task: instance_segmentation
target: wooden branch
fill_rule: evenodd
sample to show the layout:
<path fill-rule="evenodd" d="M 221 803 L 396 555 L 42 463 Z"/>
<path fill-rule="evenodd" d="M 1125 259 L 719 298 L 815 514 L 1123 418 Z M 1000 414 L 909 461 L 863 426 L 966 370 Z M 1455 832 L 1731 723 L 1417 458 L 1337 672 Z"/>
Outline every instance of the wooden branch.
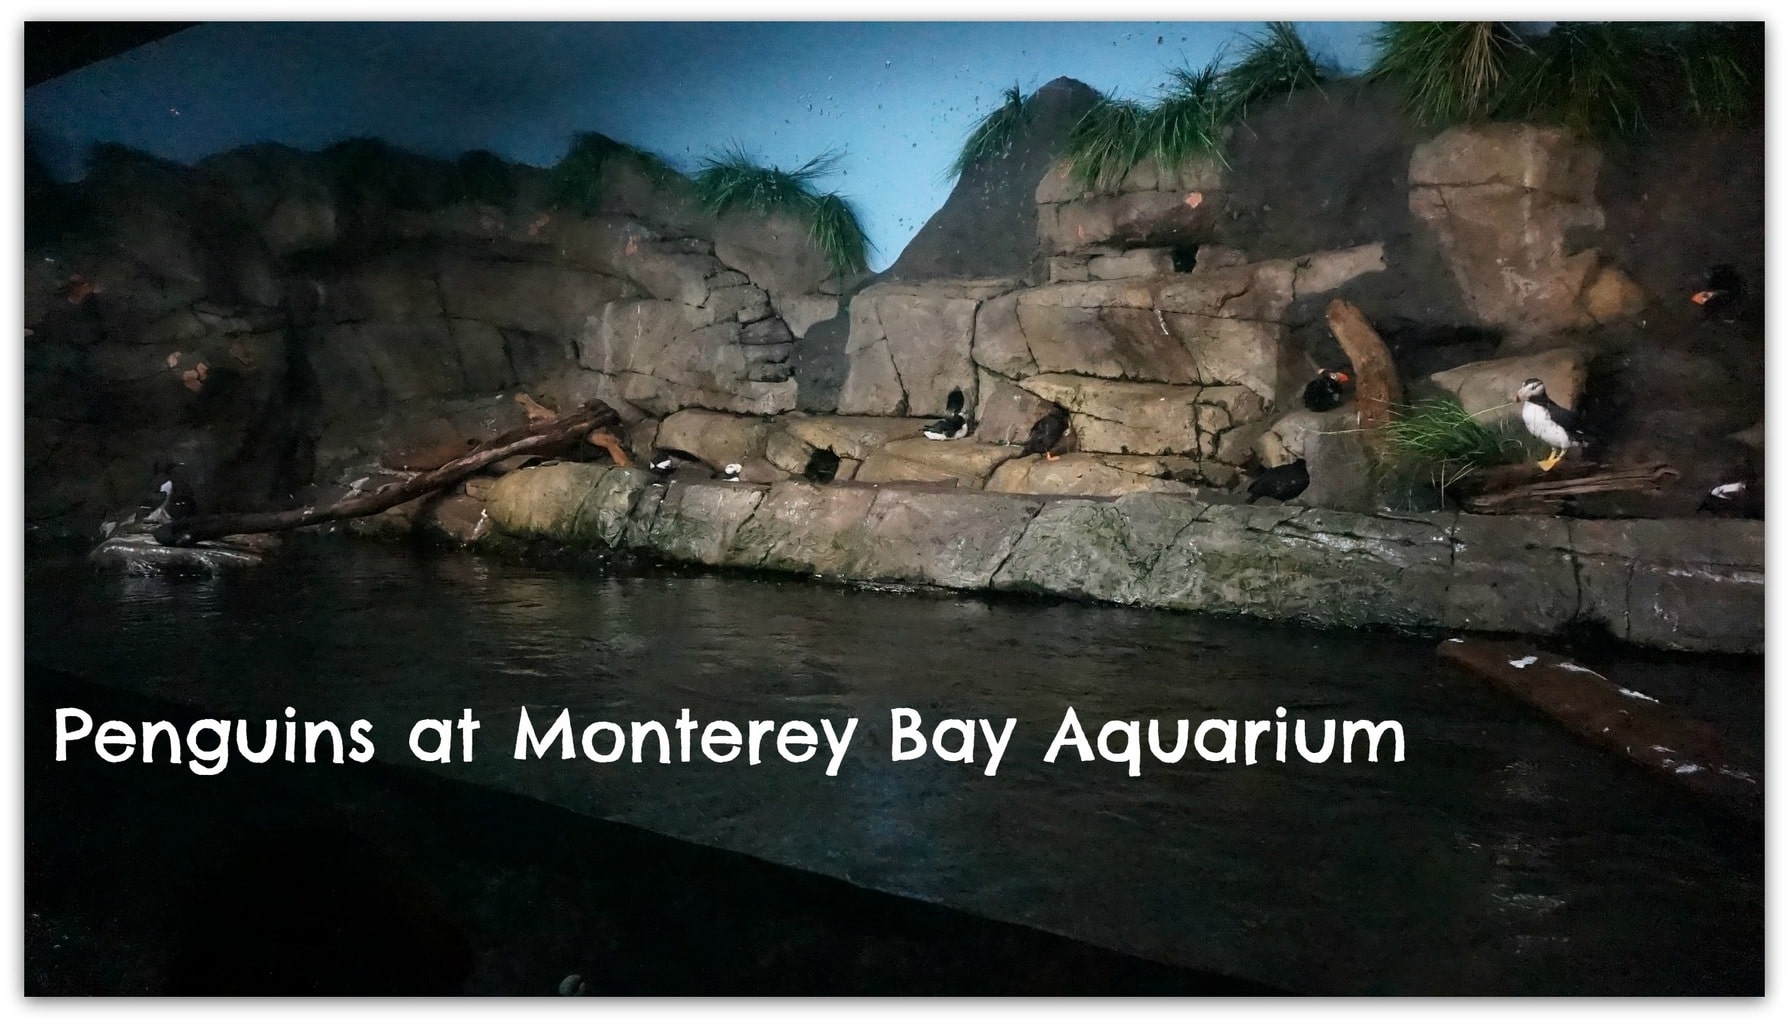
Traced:
<path fill-rule="evenodd" d="M 1330 329 L 1350 360 L 1356 381 L 1355 399 L 1359 414 L 1359 427 L 1366 432 L 1367 444 L 1377 447 L 1380 443 L 1377 429 L 1391 422 L 1393 409 L 1403 403 L 1403 392 L 1394 361 L 1382 339 L 1356 306 L 1337 297 L 1327 306 L 1326 316 Z"/>
<path fill-rule="evenodd" d="M 366 494 L 352 496 L 321 508 L 309 507 L 287 511 L 192 517 L 170 523 L 155 531 L 155 539 L 164 545 L 185 546 L 228 535 L 262 533 L 292 529 L 328 521 L 372 515 L 451 485 L 489 465 L 519 455 L 535 454 L 571 444 L 595 431 L 619 427 L 619 416 L 607 405 L 594 400 L 578 411 L 504 434 L 477 447 L 468 454 L 438 468 Z"/>
<path fill-rule="evenodd" d="M 1735 764 L 1724 751 L 1718 729 L 1678 713 L 1650 696 L 1623 688 L 1593 671 L 1521 642 L 1451 639 L 1438 645 L 1440 657 L 1541 712 L 1587 742 L 1612 752 L 1683 788 L 1748 816 L 1763 816 L 1763 773 Z"/>
<path fill-rule="evenodd" d="M 1484 514 L 1513 514 L 1553 508 L 1569 496 L 1617 491 L 1655 494 L 1680 474 L 1667 463 L 1655 462 L 1603 468 L 1591 466 L 1561 477 L 1542 473 L 1530 462 L 1517 467 L 1497 467 L 1484 471 L 1485 476 L 1470 485 L 1463 481 L 1462 493 L 1468 494 L 1463 503 L 1467 511 Z"/>

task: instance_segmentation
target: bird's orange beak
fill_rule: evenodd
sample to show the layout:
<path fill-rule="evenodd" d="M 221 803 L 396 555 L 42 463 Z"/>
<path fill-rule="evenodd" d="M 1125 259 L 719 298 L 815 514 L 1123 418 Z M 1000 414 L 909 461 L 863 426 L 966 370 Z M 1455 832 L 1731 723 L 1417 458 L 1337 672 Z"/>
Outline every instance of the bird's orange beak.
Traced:
<path fill-rule="evenodd" d="M 1350 378 L 1347 373 L 1340 371 L 1336 371 L 1334 375 L 1335 379 L 1340 383 L 1345 384 L 1349 382 Z"/>
<path fill-rule="evenodd" d="M 1715 297 L 1718 293 L 1713 290 L 1706 290 L 1694 294 L 1691 298 L 1693 302 L 1699 305 L 1704 305 Z"/>

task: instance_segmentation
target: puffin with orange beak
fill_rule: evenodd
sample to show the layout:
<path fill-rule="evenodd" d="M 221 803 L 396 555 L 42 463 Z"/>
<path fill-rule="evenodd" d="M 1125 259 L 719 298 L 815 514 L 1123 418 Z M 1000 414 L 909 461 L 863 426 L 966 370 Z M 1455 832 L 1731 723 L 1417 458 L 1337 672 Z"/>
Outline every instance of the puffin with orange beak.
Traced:
<path fill-rule="evenodd" d="M 1345 386 L 1349 384 L 1351 379 L 1347 373 L 1340 370 L 1321 369 L 1315 378 L 1308 383 L 1303 393 L 1303 403 L 1307 409 L 1317 412 L 1326 412 L 1339 407 L 1346 399 Z"/>
<path fill-rule="evenodd" d="M 1529 378 L 1521 385 L 1515 394 L 1521 405 L 1521 414 L 1524 425 L 1533 436 L 1549 445 L 1550 456 L 1536 464 L 1542 472 L 1551 471 L 1561 460 L 1569 449 L 1582 446 L 1588 438 L 1582 429 L 1575 413 L 1553 401 L 1547 394 L 1544 382 L 1535 378 Z"/>
<path fill-rule="evenodd" d="M 1701 306 L 1705 317 L 1731 324 L 1737 321 L 1746 293 L 1744 280 L 1732 265 L 1720 264 L 1711 268 L 1707 275 L 1704 288 L 1691 296 L 1691 301 Z"/>

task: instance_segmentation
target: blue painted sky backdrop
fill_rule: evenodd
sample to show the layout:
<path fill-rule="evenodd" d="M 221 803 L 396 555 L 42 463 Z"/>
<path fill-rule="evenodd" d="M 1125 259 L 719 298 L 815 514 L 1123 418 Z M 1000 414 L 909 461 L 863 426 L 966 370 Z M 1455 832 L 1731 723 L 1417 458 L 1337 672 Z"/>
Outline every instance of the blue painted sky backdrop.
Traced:
<path fill-rule="evenodd" d="M 1073 22 L 279 23 L 216 22 L 203 25 L 25 91 L 25 123 L 57 173 L 78 178 L 88 145 L 113 140 L 185 163 L 244 144 L 270 140 L 312 150 L 354 136 L 375 135 L 407 149 L 448 157 L 479 147 L 540 167 L 556 161 L 574 132 L 596 130 L 655 151 L 686 171 L 733 142 L 767 163 L 793 167 L 829 149 L 844 151 L 835 175 L 822 184 L 852 198 L 875 248 L 873 267 L 885 267 L 947 196 L 952 182 L 942 177 L 968 131 L 1015 81 L 1027 91 L 1064 74 L 1118 95 L 1146 99 L 1165 82 L 1170 67 L 1202 65 L 1227 47 L 1231 55 L 1262 23 Z M 1347 70 L 1369 63 L 1371 22 L 1299 22 L 1306 43 Z"/>

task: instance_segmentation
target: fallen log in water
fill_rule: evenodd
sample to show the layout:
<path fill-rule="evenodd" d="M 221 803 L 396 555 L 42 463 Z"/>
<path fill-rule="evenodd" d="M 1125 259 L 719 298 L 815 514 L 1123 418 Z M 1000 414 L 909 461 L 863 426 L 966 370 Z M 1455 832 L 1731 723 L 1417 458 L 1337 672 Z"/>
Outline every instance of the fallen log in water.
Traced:
<path fill-rule="evenodd" d="M 264 533 L 298 528 L 328 521 L 372 515 L 446 487 L 487 466 L 514 456 L 536 454 L 566 445 L 598 431 L 611 431 L 619 425 L 619 416 L 607 404 L 594 400 L 574 412 L 514 430 L 475 447 L 471 452 L 440 467 L 368 493 L 351 496 L 330 505 L 275 512 L 200 516 L 177 520 L 159 528 L 153 536 L 163 545 L 184 546 L 229 535 Z"/>
<path fill-rule="evenodd" d="M 1617 685 L 1598 673 L 1524 643 L 1455 638 L 1439 644 L 1439 656 L 1531 706 L 1591 743 L 1620 755 L 1678 785 L 1745 815 L 1763 816 L 1763 787 L 1761 773 L 1736 765 L 1725 755 L 1719 732 L 1709 724 L 1677 714 L 1649 696 Z"/>

